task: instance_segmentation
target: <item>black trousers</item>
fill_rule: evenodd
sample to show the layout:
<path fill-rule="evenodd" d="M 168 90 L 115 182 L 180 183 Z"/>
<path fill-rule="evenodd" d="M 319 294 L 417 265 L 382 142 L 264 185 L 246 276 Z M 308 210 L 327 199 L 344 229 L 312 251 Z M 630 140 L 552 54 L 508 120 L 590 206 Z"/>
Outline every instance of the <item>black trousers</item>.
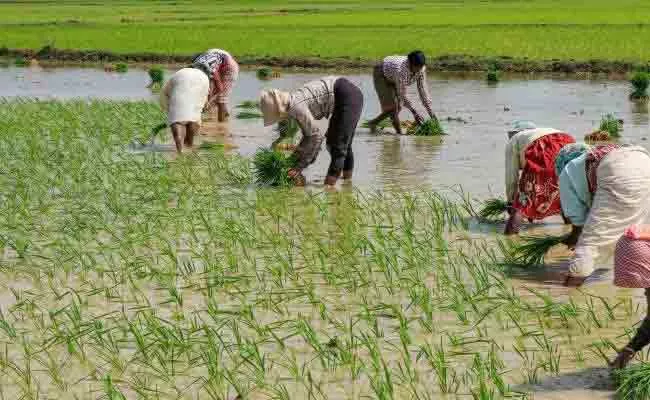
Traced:
<path fill-rule="evenodd" d="M 334 92 L 335 104 L 326 135 L 326 144 L 331 156 L 331 162 L 328 171 L 328 176 L 334 176 L 338 177 L 342 171 L 352 171 L 354 167 L 354 156 L 352 150 L 352 144 L 354 136 L 363 108 L 363 95 L 360 89 L 346 78 L 338 78 L 334 85 Z"/>

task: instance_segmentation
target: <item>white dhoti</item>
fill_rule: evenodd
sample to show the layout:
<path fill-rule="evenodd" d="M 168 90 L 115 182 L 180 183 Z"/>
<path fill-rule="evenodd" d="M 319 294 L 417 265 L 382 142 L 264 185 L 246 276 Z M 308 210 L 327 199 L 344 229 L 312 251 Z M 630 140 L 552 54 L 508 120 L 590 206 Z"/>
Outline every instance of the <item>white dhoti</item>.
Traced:
<path fill-rule="evenodd" d="M 184 68 L 175 73 L 163 87 L 160 98 L 160 103 L 163 111 L 167 112 L 169 125 L 176 123 L 185 123 L 190 122 L 201 123 L 201 119 L 202 111 L 207 101 L 210 88 L 210 81 L 207 75 L 199 69 L 191 68 Z"/>
<path fill-rule="evenodd" d="M 603 159 L 597 169 L 597 187 L 587 219 L 584 225 L 582 234 L 576 246 L 576 254 L 569 267 L 570 275 L 584 277 L 589 276 L 594 270 L 594 265 L 599 255 L 598 248 L 602 246 L 610 246 L 615 244 L 628 226 L 643 223 L 647 220 L 650 213 L 650 156 L 645 149 L 635 146 L 629 146 L 614 150 Z"/>

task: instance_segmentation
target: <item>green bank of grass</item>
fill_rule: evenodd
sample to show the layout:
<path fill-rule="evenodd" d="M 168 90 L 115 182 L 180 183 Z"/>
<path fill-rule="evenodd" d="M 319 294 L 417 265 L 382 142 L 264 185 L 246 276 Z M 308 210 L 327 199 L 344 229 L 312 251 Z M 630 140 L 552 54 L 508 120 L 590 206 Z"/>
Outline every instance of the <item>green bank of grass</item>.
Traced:
<path fill-rule="evenodd" d="M 528 57 L 535 60 L 562 59 L 593 59 L 639 61 L 650 60 L 650 48 L 644 44 L 650 40 L 650 4 L 641 0 L 614 2 L 599 0 L 580 4 L 543 0 L 534 2 L 516 1 L 417 2 L 319 2 L 253 1 L 218 3 L 210 2 L 167 2 L 123 1 L 105 5 L 97 3 L 86 4 L 74 1 L 0 3 L 0 47 L 37 49 L 47 44 L 63 49 L 106 50 L 122 53 L 150 52 L 164 54 L 190 55 L 211 47 L 227 48 L 240 57 L 261 57 L 266 56 L 376 59 L 391 53 L 402 53 L 418 46 L 432 56 L 453 55 Z"/>

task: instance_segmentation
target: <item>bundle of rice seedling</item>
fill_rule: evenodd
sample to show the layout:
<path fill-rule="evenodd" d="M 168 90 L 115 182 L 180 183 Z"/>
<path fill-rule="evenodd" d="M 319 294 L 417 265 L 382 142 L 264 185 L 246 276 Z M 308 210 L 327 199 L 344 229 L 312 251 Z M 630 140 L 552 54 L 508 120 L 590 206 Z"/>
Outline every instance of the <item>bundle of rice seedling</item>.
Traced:
<path fill-rule="evenodd" d="M 257 70 L 257 75 L 258 79 L 263 80 L 267 80 L 272 78 L 273 74 L 273 72 L 271 68 L 267 67 L 262 67 Z"/>
<path fill-rule="evenodd" d="M 597 130 L 587 135 L 585 135 L 585 141 L 590 142 L 600 142 L 609 141 L 611 138 L 609 133 L 610 132 Z"/>
<path fill-rule="evenodd" d="M 633 90 L 631 94 L 630 93 L 630 98 L 634 100 L 641 100 L 648 99 L 648 95 L 647 90 L 650 85 L 650 74 L 643 71 L 639 71 L 634 74 L 630 80 L 631 85 L 633 86 Z"/>
<path fill-rule="evenodd" d="M 261 113 L 248 111 L 243 111 L 239 113 L 236 115 L 237 119 L 259 119 L 264 117 Z"/>
<path fill-rule="evenodd" d="M 426 121 L 421 124 L 415 124 L 409 127 L 406 134 L 417 136 L 441 136 L 446 134 L 437 119 L 433 118 Z"/>
<path fill-rule="evenodd" d="M 499 217 L 507 211 L 508 206 L 508 202 L 501 199 L 493 198 L 495 199 L 490 199 L 485 202 L 478 215 L 480 219 L 486 220 L 490 220 Z"/>
<path fill-rule="evenodd" d="M 622 129 L 622 121 L 616 118 L 612 114 L 608 114 L 602 118 L 600 125 L 599 130 L 608 132 L 612 138 L 617 138 L 621 136 L 620 132 Z"/>
<path fill-rule="evenodd" d="M 385 119 L 376 126 L 377 131 L 382 131 L 386 129 L 394 128 L 392 122 L 389 118 Z M 414 125 L 413 121 L 400 121 L 400 125 L 402 129 L 407 131 Z M 370 129 L 369 121 L 365 120 L 361 125 L 362 128 Z"/>
<path fill-rule="evenodd" d="M 614 373 L 614 377 L 618 384 L 617 394 L 619 399 L 624 400 L 635 400 L 650 399 L 650 363 L 643 363 L 632 365 L 624 369 L 616 370 Z"/>
<path fill-rule="evenodd" d="M 506 260 L 506 264 L 515 265 L 521 267 L 527 267 L 543 265 L 546 253 L 552 248 L 560 244 L 568 238 L 568 235 L 563 235 L 561 236 L 544 236 L 538 237 L 536 236 L 522 237 L 521 243 L 513 245 L 511 251 Z"/>
<path fill-rule="evenodd" d="M 237 105 L 236 108 L 249 109 L 259 109 L 259 104 L 257 101 L 247 100 L 248 101 L 244 101 Z"/>
<path fill-rule="evenodd" d="M 151 80 L 149 87 L 160 87 L 163 85 L 164 79 L 164 71 L 162 67 L 156 66 L 154 66 L 149 69 L 148 73 Z"/>
<path fill-rule="evenodd" d="M 299 126 L 296 120 L 292 118 L 287 118 L 289 119 L 282 120 L 276 125 L 275 130 L 282 138 L 294 137 L 299 130 Z"/>
<path fill-rule="evenodd" d="M 128 72 L 128 65 L 125 63 L 117 63 L 115 66 L 114 70 L 119 73 L 124 73 Z"/>
<path fill-rule="evenodd" d="M 288 177 L 288 171 L 295 166 L 296 162 L 295 156 L 286 154 L 278 151 L 266 149 L 259 149 L 255 155 L 253 161 L 255 172 L 255 179 L 257 184 L 268 186 L 290 186 L 294 185 L 294 180 Z"/>
<path fill-rule="evenodd" d="M 488 83 L 497 83 L 499 80 L 499 73 L 498 69 L 492 68 L 487 71 L 487 73 L 486 78 Z"/>

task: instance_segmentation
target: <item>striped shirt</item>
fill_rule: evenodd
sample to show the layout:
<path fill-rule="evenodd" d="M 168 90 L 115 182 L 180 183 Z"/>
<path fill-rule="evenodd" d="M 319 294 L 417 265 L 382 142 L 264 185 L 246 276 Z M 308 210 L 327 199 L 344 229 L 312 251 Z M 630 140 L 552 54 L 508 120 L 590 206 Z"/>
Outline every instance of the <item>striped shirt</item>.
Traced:
<path fill-rule="evenodd" d="M 332 76 L 328 76 L 307 83 L 302 87 L 291 92 L 291 96 L 289 101 L 288 116 L 295 119 L 300 127 L 303 135 L 301 141 L 296 150 L 298 158 L 297 168 L 302 169 L 314 162 L 320 150 L 323 139 L 323 136 L 317 126 L 315 121 L 325 118 L 329 118 L 333 112 L 335 102 L 334 89 L 334 85 L 338 77 Z"/>
<path fill-rule="evenodd" d="M 409 66 L 408 57 L 404 56 L 387 56 L 382 63 L 382 67 L 385 78 L 395 86 L 397 90 L 398 99 L 402 101 L 405 107 L 411 111 L 416 116 L 418 116 L 407 94 L 407 87 L 416 82 L 420 99 L 430 116 L 433 116 L 432 105 L 432 101 L 430 96 L 426 87 L 426 67 L 415 73 L 411 73 Z"/>
<path fill-rule="evenodd" d="M 215 101 L 218 103 L 226 103 L 234 85 L 238 77 L 239 67 L 236 61 L 227 51 L 219 49 L 211 49 L 196 57 L 192 63 L 193 67 L 201 69 L 209 75 L 212 82 L 210 94 L 210 102 Z"/>

